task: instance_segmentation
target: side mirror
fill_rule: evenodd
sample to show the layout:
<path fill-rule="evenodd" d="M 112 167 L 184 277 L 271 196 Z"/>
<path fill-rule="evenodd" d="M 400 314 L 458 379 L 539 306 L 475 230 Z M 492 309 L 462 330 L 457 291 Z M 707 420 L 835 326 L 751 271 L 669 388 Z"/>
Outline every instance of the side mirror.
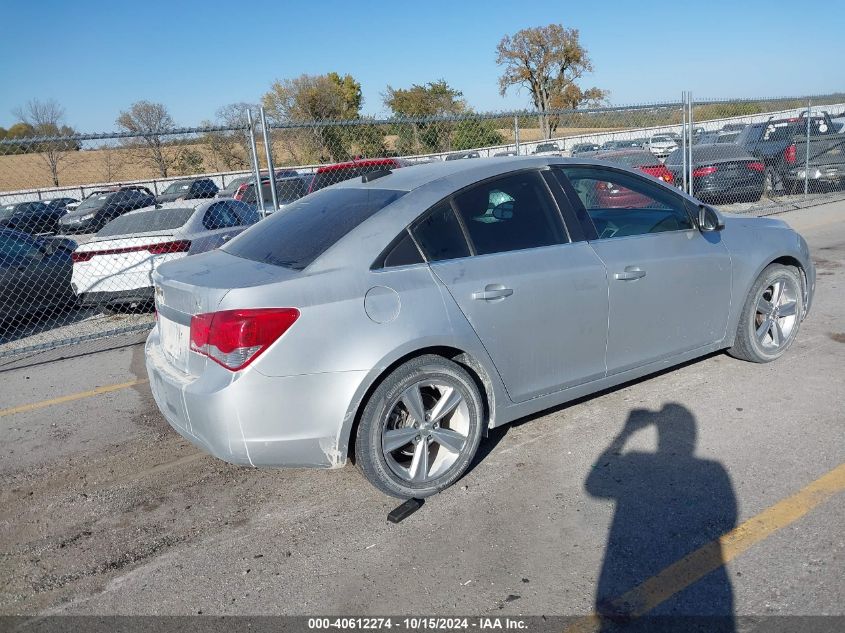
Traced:
<path fill-rule="evenodd" d="M 698 221 L 699 231 L 706 232 L 721 231 L 724 227 L 724 223 L 722 219 L 715 209 L 707 205 L 699 205 Z"/>

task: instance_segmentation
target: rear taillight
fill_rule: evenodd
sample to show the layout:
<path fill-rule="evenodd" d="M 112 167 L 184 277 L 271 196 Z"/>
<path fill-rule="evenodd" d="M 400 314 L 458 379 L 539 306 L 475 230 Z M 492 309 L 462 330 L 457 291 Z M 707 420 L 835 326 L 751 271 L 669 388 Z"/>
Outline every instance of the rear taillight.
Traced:
<path fill-rule="evenodd" d="M 192 316 L 190 327 L 190 346 L 192 351 L 207 356 L 230 371 L 237 371 L 247 366 L 274 342 L 285 333 L 298 318 L 300 314 L 296 308 L 260 308 L 223 311 Z"/>
<path fill-rule="evenodd" d="M 90 260 L 95 256 L 120 254 L 133 252 L 146 251 L 153 255 L 157 255 L 188 252 L 192 243 L 188 240 L 178 240 L 176 241 L 164 242 L 147 245 L 141 245 L 108 249 L 87 251 L 75 251 L 72 255 L 72 262 L 77 263 L 86 262 Z"/>
<path fill-rule="evenodd" d="M 791 164 L 795 164 L 797 157 L 795 144 L 790 144 L 784 151 L 784 158 L 786 163 Z"/>
<path fill-rule="evenodd" d="M 638 169 L 646 173 L 660 179 L 669 184 L 673 184 L 674 180 L 674 177 L 670 170 L 661 164 L 662 165 L 646 166 L 642 166 Z"/>
<path fill-rule="evenodd" d="M 174 241 L 155 244 L 149 246 L 143 247 L 146 250 L 155 255 L 183 252 L 188 252 L 192 243 L 188 240 L 177 240 L 179 241 Z"/>
<path fill-rule="evenodd" d="M 763 172 L 765 169 L 765 165 L 761 162 L 751 162 L 746 165 L 748 169 L 754 171 L 759 172 Z"/>
<path fill-rule="evenodd" d="M 707 166 L 705 167 L 701 167 L 696 169 L 692 172 L 693 177 L 702 177 L 710 175 L 717 171 L 717 166 Z"/>

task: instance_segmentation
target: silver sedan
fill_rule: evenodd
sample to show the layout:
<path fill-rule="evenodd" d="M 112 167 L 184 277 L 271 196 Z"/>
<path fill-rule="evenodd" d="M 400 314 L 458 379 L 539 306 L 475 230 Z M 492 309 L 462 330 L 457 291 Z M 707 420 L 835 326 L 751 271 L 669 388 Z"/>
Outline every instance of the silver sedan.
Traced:
<path fill-rule="evenodd" d="M 256 466 L 340 467 L 351 457 L 376 487 L 398 497 L 425 497 L 448 487 L 464 473 L 488 429 L 720 349 L 752 362 L 777 360 L 792 345 L 813 298 L 815 271 L 804 239 L 778 219 L 726 216 L 648 175 L 598 161 L 552 157 L 497 158 L 434 163 L 368 174 L 306 196 L 215 251 L 162 265 L 154 275 L 159 320 L 146 345 L 147 366 L 155 401 L 176 432 L 225 461 Z"/>

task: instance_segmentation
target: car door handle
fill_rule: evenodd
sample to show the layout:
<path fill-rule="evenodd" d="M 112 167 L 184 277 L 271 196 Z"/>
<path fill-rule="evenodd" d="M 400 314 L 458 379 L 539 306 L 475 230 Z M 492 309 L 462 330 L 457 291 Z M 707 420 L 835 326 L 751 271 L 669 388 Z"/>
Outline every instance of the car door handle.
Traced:
<path fill-rule="evenodd" d="M 613 275 L 616 280 L 621 280 L 625 281 L 634 280 L 642 278 L 646 276 L 646 272 L 640 268 L 635 266 L 627 266 L 623 272 L 618 272 Z"/>
<path fill-rule="evenodd" d="M 472 293 L 472 299 L 477 300 L 494 301 L 503 299 L 513 294 L 513 290 L 504 286 L 501 284 L 488 284 L 483 291 L 477 291 Z"/>

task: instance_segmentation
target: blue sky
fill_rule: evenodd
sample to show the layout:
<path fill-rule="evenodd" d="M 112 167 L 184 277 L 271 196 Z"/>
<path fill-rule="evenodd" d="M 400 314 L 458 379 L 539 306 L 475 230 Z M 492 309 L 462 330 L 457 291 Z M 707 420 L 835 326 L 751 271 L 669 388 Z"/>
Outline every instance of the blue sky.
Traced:
<path fill-rule="evenodd" d="M 774 0 L 657 3 L 607 0 L 590 2 L 532 0 L 528 2 L 418 0 L 414 2 L 256 1 L 246 3 L 188 0 L 129 2 L 122 1 L 4 0 L 2 9 L 4 33 L 0 41 L 0 125 L 7 127 L 15 121 L 10 110 L 32 98 L 58 100 L 66 109 L 67 122 L 82 132 L 111 131 L 119 111 L 140 98 L 167 104 L 178 125 L 192 126 L 212 117 L 219 106 L 238 101 L 257 101 L 274 79 L 333 71 L 349 73 L 362 83 L 366 114 L 383 113 L 381 96 L 387 84 L 400 88 L 442 78 L 461 91 L 475 110 L 499 110 L 529 107 L 529 94 L 512 90 L 504 99 L 498 95 L 495 47 L 502 36 L 523 28 L 557 22 L 580 30 L 582 44 L 588 48 L 596 70 L 583 83 L 609 89 L 614 105 L 677 99 L 682 89 L 692 90 L 695 96 L 714 98 L 818 94 L 845 90 L 845 13 L 829 4 L 813 4 L 807 21 L 801 15 L 802 2 Z"/>

